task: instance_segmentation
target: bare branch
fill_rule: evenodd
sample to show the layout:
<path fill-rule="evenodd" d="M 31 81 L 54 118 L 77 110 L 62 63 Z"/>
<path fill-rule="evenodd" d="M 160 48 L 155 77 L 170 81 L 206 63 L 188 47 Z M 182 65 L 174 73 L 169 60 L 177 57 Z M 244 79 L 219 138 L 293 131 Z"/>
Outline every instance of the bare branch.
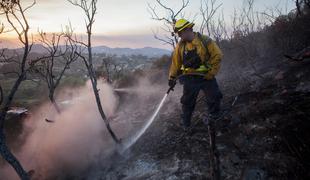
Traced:
<path fill-rule="evenodd" d="M 1 35 L 4 31 L 4 27 L 3 23 L 1 23 L 0 28 L 0 33 Z"/>
<path fill-rule="evenodd" d="M 151 15 L 151 17 L 153 20 L 164 21 L 170 24 L 172 23 L 172 21 L 165 17 L 159 17 L 157 13 L 156 12 L 155 7 L 151 7 L 151 6 L 148 2 L 148 10 Z"/>
<path fill-rule="evenodd" d="M 3 96 L 4 98 L 3 94 L 3 90 L 1 84 L 0 85 L 0 105 L 1 105 L 3 101 Z"/>
<path fill-rule="evenodd" d="M 215 14 L 222 5 L 222 3 L 218 5 L 216 4 L 217 2 L 217 0 L 201 0 L 200 12 L 203 19 L 203 20 L 200 27 L 200 33 L 204 34 L 205 28 L 207 28 L 207 31 L 210 36 L 211 34 L 211 29 L 210 25 L 213 18 Z"/>
<path fill-rule="evenodd" d="M 69 39 L 72 43 L 78 44 L 82 46 L 87 47 L 88 45 L 81 40 L 78 40 L 77 36 L 78 35 L 74 34 L 74 30 L 71 24 L 71 22 L 69 22 L 69 25 L 65 26 L 65 27 L 62 31 L 65 37 Z M 81 37 L 80 39 L 82 39 Z"/>
<path fill-rule="evenodd" d="M 174 49 L 175 47 L 175 43 L 174 39 L 169 36 L 166 35 L 165 38 L 162 38 L 158 36 L 158 33 L 155 33 L 153 30 L 153 37 L 158 40 L 164 43 L 163 44 L 163 45 L 168 44 L 172 46 Z"/>
<path fill-rule="evenodd" d="M 295 0 L 295 3 L 297 11 L 297 16 L 298 16 L 302 15 L 301 4 L 300 0 Z"/>
<path fill-rule="evenodd" d="M 182 0 L 182 6 L 177 12 L 177 14 L 176 12 L 174 16 L 173 20 L 174 18 L 174 22 L 175 24 L 176 17 L 188 6 L 189 2 L 189 0 L 184 1 L 186 0 Z"/>
<path fill-rule="evenodd" d="M 23 12 L 25 13 L 28 9 L 30 9 L 36 4 L 36 0 L 33 0 L 32 5 L 31 3 L 28 7 L 24 8 Z"/>
<path fill-rule="evenodd" d="M 95 15 L 97 11 L 97 0 L 89 0 L 89 4 L 87 0 L 83 0 L 77 1 L 67 0 L 73 5 L 78 7 L 84 12 L 86 25 L 87 35 L 87 44 L 84 44 L 87 49 L 88 55 L 88 57 L 86 57 L 80 52 L 75 52 L 75 54 L 79 56 L 83 60 L 85 65 L 87 68 L 88 72 L 92 85 L 92 86 L 96 101 L 99 112 L 109 132 L 113 139 L 116 143 L 119 143 L 120 141 L 116 136 L 112 130 L 110 126 L 109 122 L 103 110 L 98 88 L 97 87 L 97 78 L 94 69 L 93 64 L 92 43 L 92 28 L 94 24 L 95 20 Z M 74 38 L 70 38 L 70 40 L 74 42 Z"/>
<path fill-rule="evenodd" d="M 28 34 L 29 28 L 28 21 L 25 15 L 25 9 L 21 5 L 21 0 L 7 0 L 5 1 L 0 1 L 0 15 L 4 15 L 6 20 L 11 27 L 16 33 L 20 42 L 23 44 L 23 56 L 20 62 L 19 70 L 19 74 L 17 78 L 9 92 L 7 96 L 3 101 L 1 105 L 0 114 L 0 152 L 2 156 L 15 170 L 21 179 L 29 180 L 30 178 L 28 174 L 16 158 L 10 151 L 5 142 L 5 136 L 3 131 L 4 127 L 4 123 L 8 110 L 19 87 L 26 77 L 26 63 L 31 47 L 31 43 L 29 43 L 29 38 Z M 18 24 L 20 27 L 22 28 L 18 28 Z"/>
<path fill-rule="evenodd" d="M 48 34 L 42 31 L 39 31 L 40 41 L 43 45 L 47 53 L 47 55 L 38 58 L 31 61 L 30 65 L 31 67 L 31 71 L 40 76 L 46 83 L 48 87 L 49 91 L 49 98 L 51 102 L 54 106 L 58 113 L 62 113 L 56 102 L 54 95 L 55 91 L 64 75 L 66 71 L 69 67 L 71 63 L 78 59 L 78 56 L 75 54 L 77 50 L 77 45 L 73 43 L 70 39 L 70 35 L 66 35 L 64 32 Z M 55 67 L 55 65 L 58 61 L 60 65 L 64 59 L 64 65 L 60 68 L 59 66 Z M 63 40 L 65 43 L 64 50 L 60 44 Z"/>
<path fill-rule="evenodd" d="M 163 21 L 164 26 L 165 27 L 161 29 L 170 35 L 167 36 L 166 34 L 165 38 L 160 38 L 157 34 L 153 32 L 154 36 L 154 38 L 160 41 L 164 42 L 164 44 L 170 44 L 173 48 L 174 50 L 176 44 L 178 43 L 178 39 L 175 35 L 173 28 L 176 21 L 177 16 L 179 16 L 182 12 L 189 4 L 189 0 L 182 0 L 182 4 L 180 8 L 177 10 L 176 11 L 166 5 L 160 0 L 156 0 L 157 4 L 166 12 L 167 16 L 159 16 L 159 15 L 156 10 L 156 9 L 155 5 L 153 8 L 148 2 L 148 10 L 150 14 L 152 19 L 155 20 L 159 21 Z"/>

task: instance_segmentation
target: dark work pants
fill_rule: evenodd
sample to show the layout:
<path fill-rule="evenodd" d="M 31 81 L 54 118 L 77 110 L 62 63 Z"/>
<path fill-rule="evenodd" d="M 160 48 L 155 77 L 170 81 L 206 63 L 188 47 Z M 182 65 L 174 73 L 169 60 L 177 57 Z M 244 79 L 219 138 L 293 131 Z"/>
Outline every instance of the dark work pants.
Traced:
<path fill-rule="evenodd" d="M 220 106 L 221 100 L 223 96 L 218 86 L 217 82 L 215 78 L 211 80 L 207 80 L 200 76 L 196 76 L 192 75 L 194 76 L 185 76 L 180 79 L 180 83 L 183 84 L 183 95 L 181 98 L 182 107 L 182 111 L 183 111 L 181 115 L 182 121 L 182 125 L 187 127 L 191 125 L 191 117 L 193 112 L 195 108 L 196 102 L 197 97 L 201 89 L 204 92 L 207 104 L 208 110 L 211 115 L 214 114 L 218 113 L 220 110 Z"/>

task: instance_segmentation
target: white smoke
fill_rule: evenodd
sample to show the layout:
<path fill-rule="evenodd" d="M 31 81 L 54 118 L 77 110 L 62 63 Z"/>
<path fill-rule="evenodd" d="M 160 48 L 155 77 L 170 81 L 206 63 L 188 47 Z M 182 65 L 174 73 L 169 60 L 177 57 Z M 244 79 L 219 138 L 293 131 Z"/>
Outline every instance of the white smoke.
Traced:
<path fill-rule="evenodd" d="M 62 110 L 62 114 L 57 114 L 49 103 L 40 106 L 29 118 L 25 120 L 23 136 L 26 136 L 25 144 L 21 147 L 19 151 L 14 153 L 20 161 L 25 169 L 35 171 L 34 175 L 35 179 L 44 179 L 48 178 L 61 177 L 62 173 L 67 174 L 71 172 L 76 175 L 76 173 L 83 173 L 88 167 L 97 163 L 110 154 L 115 151 L 116 146 L 106 128 L 105 124 L 100 115 L 97 106 L 91 85 L 88 81 L 86 87 L 75 89 L 70 89 L 62 90 L 58 99 L 67 99 L 59 104 Z M 134 134 L 151 115 L 166 92 L 168 85 L 163 86 L 152 84 L 145 78 L 141 78 L 137 86 L 127 89 L 123 89 L 128 93 L 120 106 L 118 96 L 116 96 L 112 87 L 99 81 L 98 87 L 104 111 L 108 118 L 112 120 L 111 125 L 113 130 L 118 137 L 125 139 Z M 1 178 L 13 180 L 18 178 L 12 167 L 7 165 L 0 170 Z M 46 118 L 55 122 L 51 123 L 46 122 Z M 165 112 L 169 110 L 174 111 L 174 108 L 165 109 Z M 172 98 L 177 100 L 175 93 Z M 169 99 L 171 100 L 171 94 Z"/>
<path fill-rule="evenodd" d="M 105 124 L 100 115 L 98 110 L 93 92 L 89 82 L 86 87 L 78 89 L 66 90 L 70 94 L 71 98 L 67 107 L 63 108 L 61 114 L 57 114 L 49 104 L 43 105 L 25 121 L 24 129 L 26 130 L 23 135 L 29 134 L 25 143 L 19 151 L 15 153 L 17 157 L 23 165 L 25 169 L 29 170 L 34 169 L 36 178 L 40 179 L 42 177 L 46 178 L 55 174 L 59 174 L 66 169 L 77 170 L 85 168 L 90 163 L 96 162 L 103 153 L 110 153 L 114 148 L 114 144 L 106 130 Z M 98 87 L 102 100 L 104 110 L 107 117 L 111 117 L 114 113 L 116 109 L 118 101 L 111 87 L 101 82 Z M 5 179 L 17 179 L 16 174 L 10 166 L 8 166 L 2 169 Z M 52 123 L 46 122 L 46 118 L 55 122 Z"/>

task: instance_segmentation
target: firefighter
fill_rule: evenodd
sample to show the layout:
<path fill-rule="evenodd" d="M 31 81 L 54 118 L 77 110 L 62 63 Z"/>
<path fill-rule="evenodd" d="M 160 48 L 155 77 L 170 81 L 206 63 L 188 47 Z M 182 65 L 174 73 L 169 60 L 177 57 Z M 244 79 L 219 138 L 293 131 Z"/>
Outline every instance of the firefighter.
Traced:
<path fill-rule="evenodd" d="M 213 120 L 218 118 L 221 114 L 220 104 L 223 96 L 219 88 L 217 81 L 215 77 L 220 68 L 220 63 L 223 55 L 217 44 L 209 37 L 193 31 L 194 24 L 184 19 L 179 19 L 175 24 L 174 29 L 175 33 L 181 38 L 180 42 L 175 47 L 172 57 L 172 61 L 169 72 L 169 85 L 172 90 L 176 83 L 176 78 L 182 74 L 182 75 L 179 79 L 180 83 L 183 84 L 183 95 L 181 98 L 182 109 L 181 120 L 181 125 L 186 131 L 191 125 L 191 117 L 195 107 L 197 97 L 201 89 L 204 92 L 206 99 L 208 110 L 208 114 L 203 121 L 207 124 Z"/>

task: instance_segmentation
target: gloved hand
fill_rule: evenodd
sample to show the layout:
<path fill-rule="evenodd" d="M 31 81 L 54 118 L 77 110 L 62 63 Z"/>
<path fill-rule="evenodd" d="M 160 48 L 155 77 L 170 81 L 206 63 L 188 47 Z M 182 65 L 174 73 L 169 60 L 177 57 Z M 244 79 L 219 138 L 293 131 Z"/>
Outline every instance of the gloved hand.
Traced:
<path fill-rule="evenodd" d="M 175 88 L 176 83 L 177 83 L 175 79 L 169 79 L 168 84 L 171 90 L 173 90 L 174 86 Z"/>

